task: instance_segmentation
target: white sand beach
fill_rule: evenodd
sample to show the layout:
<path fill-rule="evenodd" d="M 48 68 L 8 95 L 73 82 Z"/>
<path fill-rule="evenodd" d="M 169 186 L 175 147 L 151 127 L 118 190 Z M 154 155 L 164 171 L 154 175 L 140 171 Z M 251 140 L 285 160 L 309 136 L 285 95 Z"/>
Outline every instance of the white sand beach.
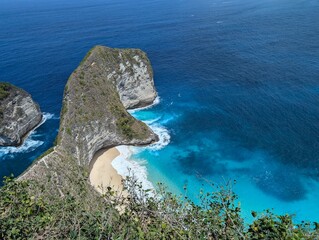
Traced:
<path fill-rule="evenodd" d="M 123 187 L 122 182 L 122 178 L 112 166 L 112 161 L 121 154 L 116 148 L 112 148 L 107 150 L 101 150 L 96 153 L 92 161 L 91 171 L 89 176 L 91 184 L 95 187 L 98 192 L 103 193 L 107 187 L 111 187 L 115 190 L 122 191 Z"/>

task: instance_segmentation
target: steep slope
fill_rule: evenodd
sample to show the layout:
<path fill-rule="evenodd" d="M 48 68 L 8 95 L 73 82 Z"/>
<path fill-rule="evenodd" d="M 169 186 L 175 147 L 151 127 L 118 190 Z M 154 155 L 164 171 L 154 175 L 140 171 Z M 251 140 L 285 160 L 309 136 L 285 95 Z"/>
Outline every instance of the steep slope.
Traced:
<path fill-rule="evenodd" d="M 146 145 L 156 141 L 157 137 L 148 126 L 132 117 L 125 108 L 141 107 L 152 103 L 157 96 L 154 86 L 152 69 L 150 63 L 145 54 L 141 50 L 133 49 L 113 49 L 100 46 L 96 46 L 88 53 L 79 66 L 71 75 L 65 87 L 63 105 L 61 112 L 60 128 L 57 139 L 57 144 L 51 152 L 39 160 L 19 178 L 39 178 L 53 175 L 59 186 L 67 179 L 64 175 L 72 175 L 71 171 L 65 170 L 80 167 L 84 169 L 88 169 L 90 162 L 97 151 L 103 148 L 108 148 L 119 145 Z"/>
<path fill-rule="evenodd" d="M 34 102 L 29 94 L 23 90 L 12 85 L 8 83 L 0 83 L 0 146 L 17 146 L 21 144 L 24 136 L 40 123 L 42 119 L 42 115 L 38 104 Z"/>
<path fill-rule="evenodd" d="M 156 92 L 154 86 L 151 67 L 144 53 L 140 50 L 128 49 L 120 50 L 97 46 L 88 53 L 81 64 L 70 77 L 66 86 L 62 112 L 61 125 L 58 140 L 59 145 L 61 146 L 77 159 L 79 163 L 87 165 L 92 158 L 94 153 L 102 148 L 124 144 L 129 145 L 143 145 L 148 144 L 156 140 L 155 136 L 144 123 L 135 120 L 124 108 L 140 107 L 152 103 L 156 96 Z"/>

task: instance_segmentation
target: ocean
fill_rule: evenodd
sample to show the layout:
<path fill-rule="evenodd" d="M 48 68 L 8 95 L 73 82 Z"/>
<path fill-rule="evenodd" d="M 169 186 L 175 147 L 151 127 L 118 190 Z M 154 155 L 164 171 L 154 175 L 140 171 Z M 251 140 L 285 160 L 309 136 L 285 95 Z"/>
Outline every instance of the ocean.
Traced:
<path fill-rule="evenodd" d="M 131 148 L 130 159 L 153 186 L 162 181 L 176 194 L 184 194 L 183 189 L 187 185 L 187 196 L 196 202 L 200 189 L 212 191 L 207 182 L 224 185 L 230 182 L 243 210 L 243 216 L 249 220 L 251 210 L 260 211 L 270 209 L 279 214 L 295 214 L 295 220 L 319 221 L 319 40 L 319 2 L 315 0 L 153 0 L 85 0 L 0 0 L 0 80 L 12 83 L 28 91 L 39 104 L 45 115 L 44 123 L 31 133 L 23 145 L 18 148 L 8 147 L 0 148 L 0 178 L 12 174 L 17 176 L 30 166 L 35 159 L 52 146 L 57 133 L 64 86 L 69 76 L 90 48 L 97 44 L 120 48 L 140 48 L 148 54 L 154 70 L 156 87 L 160 97 L 159 103 L 151 108 L 132 112 L 134 116 L 148 123 L 161 136 L 161 142 L 153 146 L 142 148 Z"/>

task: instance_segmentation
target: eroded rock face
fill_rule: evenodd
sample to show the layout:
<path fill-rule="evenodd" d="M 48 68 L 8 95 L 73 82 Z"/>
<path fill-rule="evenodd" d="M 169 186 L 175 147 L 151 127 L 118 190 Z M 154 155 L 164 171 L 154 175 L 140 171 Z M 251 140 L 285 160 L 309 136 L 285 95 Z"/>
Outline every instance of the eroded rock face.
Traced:
<path fill-rule="evenodd" d="M 152 68 L 149 61 L 144 52 L 137 50 L 132 50 L 131 56 L 128 57 L 128 55 L 119 51 L 119 57 L 121 60 L 119 67 L 120 74 L 116 78 L 116 86 L 123 104 L 127 109 L 142 107 L 146 106 L 152 103 L 155 99 L 157 95 L 154 85 Z"/>
<path fill-rule="evenodd" d="M 40 123 L 42 119 L 42 115 L 38 104 L 34 102 L 29 94 L 23 90 L 16 87 L 10 84 L 6 83 L 0 83 L 0 146 L 17 146 L 21 144 L 24 136 Z"/>
<path fill-rule="evenodd" d="M 132 109 L 146 106 L 152 103 L 157 96 L 157 93 L 154 86 L 153 71 L 149 60 L 145 53 L 138 49 L 114 49 L 101 46 L 96 46 L 86 56 L 79 68 L 83 68 L 86 78 L 96 79 L 97 77 L 105 79 L 110 83 L 113 83 L 116 88 L 122 103 L 126 109 Z M 79 69 L 75 70 L 79 75 Z M 77 76 L 81 79 L 81 75 Z"/>
<path fill-rule="evenodd" d="M 152 69 L 149 61 L 145 53 L 137 49 L 113 49 L 101 46 L 97 46 L 91 50 L 83 60 L 79 67 L 73 72 L 68 81 L 65 89 L 57 149 L 66 152 L 77 160 L 79 165 L 88 166 L 93 156 L 98 150 L 119 145 L 145 145 L 156 141 L 157 137 L 147 125 L 131 116 L 125 109 L 131 108 L 142 107 L 151 104 L 157 96 L 154 85 Z"/>
<path fill-rule="evenodd" d="M 101 46 L 96 46 L 87 54 L 79 66 L 71 75 L 65 87 L 63 102 L 60 119 L 60 126 L 56 145 L 50 153 L 40 159 L 23 174 L 19 179 L 32 178 L 39 179 L 48 175 L 54 176 L 59 185 L 68 184 L 63 182 L 70 178 L 71 170 L 80 166 L 85 168 L 89 167 L 94 154 L 102 148 L 109 148 L 120 145 L 146 145 L 157 141 L 158 137 L 147 125 L 131 116 L 126 109 L 142 107 L 152 104 L 157 95 L 154 85 L 152 68 L 145 53 L 137 49 L 114 49 Z"/>

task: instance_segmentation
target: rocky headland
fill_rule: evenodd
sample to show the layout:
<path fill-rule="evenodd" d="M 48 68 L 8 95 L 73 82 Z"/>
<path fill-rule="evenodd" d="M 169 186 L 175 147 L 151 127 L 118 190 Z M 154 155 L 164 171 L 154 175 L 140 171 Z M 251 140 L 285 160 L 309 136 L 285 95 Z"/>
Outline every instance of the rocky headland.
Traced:
<path fill-rule="evenodd" d="M 79 176 L 86 177 L 90 169 L 90 164 L 95 153 L 102 149 L 106 149 L 120 145 L 144 145 L 151 144 L 159 139 L 147 125 L 131 116 L 126 110 L 129 109 L 142 107 L 152 104 L 157 95 L 154 85 L 152 68 L 149 60 L 143 51 L 136 49 L 113 49 L 101 46 L 97 46 L 90 50 L 78 67 L 70 76 L 65 87 L 60 120 L 60 127 L 55 146 L 36 161 L 25 173 L 21 175 L 19 179 L 49 179 L 50 185 L 58 187 L 60 194 L 63 194 L 63 188 L 70 185 Z"/>
<path fill-rule="evenodd" d="M 0 85 L 0 146 L 18 146 L 22 143 L 25 136 L 41 122 L 42 118 L 42 114 L 39 106 L 31 97 L 27 92 L 11 84 L 1 82 Z"/>
<path fill-rule="evenodd" d="M 215 185 L 217 192 L 200 192 L 197 204 L 188 199 L 186 188 L 184 195 L 176 196 L 159 183 L 155 197 L 150 194 L 150 188 L 144 191 L 135 178 L 128 178 L 120 192 L 109 184 L 110 179 L 104 179 L 101 184 L 107 186 L 104 191 L 98 192 L 90 182 L 89 173 L 95 171 L 89 167 L 100 155 L 100 149 L 109 149 L 108 154 L 103 161 L 93 165 L 102 170 L 94 176 L 101 179 L 108 170 L 105 162 L 119 155 L 114 146 L 123 144 L 144 145 L 156 141 L 157 137 L 145 124 L 133 118 L 125 109 L 144 106 L 153 102 L 156 96 L 150 63 L 143 51 L 132 49 L 114 49 L 98 46 L 91 50 L 70 77 L 65 87 L 60 127 L 55 146 L 34 162 L 30 168 L 15 181 L 10 178 L 5 178 L 5 185 L 0 190 L 0 239 L 208 239 L 319 239 L 318 223 L 294 223 L 290 215 L 277 215 L 268 210 L 262 213 L 251 211 L 253 222 L 245 224 L 238 199 L 232 190 L 232 183 L 220 187 Z M 118 186 L 123 181 L 119 175 L 115 180 Z M 9 94 L 0 92 L 0 96 L 7 96 Z"/>

